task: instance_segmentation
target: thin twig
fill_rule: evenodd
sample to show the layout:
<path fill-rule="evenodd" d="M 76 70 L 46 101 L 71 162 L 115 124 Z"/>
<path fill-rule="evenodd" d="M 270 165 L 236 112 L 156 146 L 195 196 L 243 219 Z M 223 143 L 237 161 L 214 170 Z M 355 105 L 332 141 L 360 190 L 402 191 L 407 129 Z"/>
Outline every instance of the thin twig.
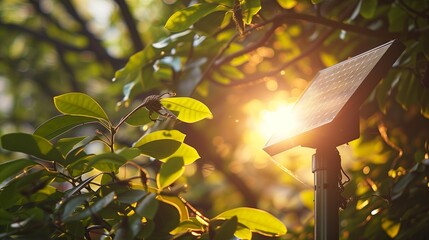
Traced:
<path fill-rule="evenodd" d="M 403 149 L 402 149 L 389 139 L 389 137 L 387 133 L 387 128 L 384 123 L 385 122 L 380 122 L 378 125 L 378 129 L 383 140 L 387 145 L 394 149 L 398 152 L 398 154 L 393 161 L 391 165 L 391 169 L 397 168 L 396 167 L 397 163 L 404 153 Z"/>

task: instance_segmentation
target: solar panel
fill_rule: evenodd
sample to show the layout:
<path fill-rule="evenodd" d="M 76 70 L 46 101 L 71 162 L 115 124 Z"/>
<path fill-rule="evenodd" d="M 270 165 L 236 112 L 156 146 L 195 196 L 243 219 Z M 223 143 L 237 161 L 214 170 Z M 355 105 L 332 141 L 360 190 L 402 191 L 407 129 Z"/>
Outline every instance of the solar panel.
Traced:
<path fill-rule="evenodd" d="M 271 156 L 299 145 L 309 147 L 317 148 L 326 145 L 337 146 L 359 137 L 359 124 L 358 109 L 362 103 L 376 86 L 379 81 L 387 72 L 405 48 L 399 41 L 394 40 L 325 69 L 319 71 L 294 106 L 291 113 L 298 124 L 292 128 L 285 127 L 286 130 L 276 132 L 269 140 L 264 148 Z"/>

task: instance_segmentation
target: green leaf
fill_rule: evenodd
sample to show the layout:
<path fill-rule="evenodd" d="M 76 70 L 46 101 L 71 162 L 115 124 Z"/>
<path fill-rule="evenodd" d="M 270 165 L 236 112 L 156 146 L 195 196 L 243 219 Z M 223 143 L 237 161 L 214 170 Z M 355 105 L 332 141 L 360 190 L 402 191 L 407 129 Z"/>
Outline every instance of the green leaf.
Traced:
<path fill-rule="evenodd" d="M 175 207 L 169 204 L 163 202 L 159 202 L 158 210 L 153 220 L 154 220 L 155 225 L 155 229 L 154 229 L 150 239 L 171 239 L 170 231 L 174 229 L 179 225 L 180 221 L 180 217 L 179 213 Z"/>
<path fill-rule="evenodd" d="M 261 5 L 260 0 L 240 0 L 240 3 L 242 11 L 242 17 L 245 24 L 251 24 L 253 16 L 254 16 L 260 11 L 261 7 Z"/>
<path fill-rule="evenodd" d="M 157 210 L 158 210 L 159 202 L 156 198 L 156 194 L 150 193 L 151 194 L 147 194 L 138 204 L 135 210 L 136 214 L 137 214 L 142 217 L 144 217 L 151 220 L 155 217 Z"/>
<path fill-rule="evenodd" d="M 408 109 L 411 106 L 418 103 L 422 92 L 422 90 L 419 83 L 416 79 L 414 74 L 406 74 L 400 79 L 398 87 L 398 91 L 396 97 L 397 102 L 401 104 L 401 105 L 404 109 Z"/>
<path fill-rule="evenodd" d="M 96 174 L 98 175 L 93 175 L 89 177 L 82 182 L 77 186 L 68 191 L 65 196 L 67 198 L 71 197 L 73 195 L 81 190 L 93 180 L 101 174 Z"/>
<path fill-rule="evenodd" d="M 158 200 L 171 205 L 175 207 L 178 211 L 180 216 L 180 220 L 183 221 L 189 219 L 189 213 L 188 208 L 185 204 L 182 199 L 177 196 L 171 195 L 162 195 L 162 191 L 157 197 Z"/>
<path fill-rule="evenodd" d="M 188 123 L 193 123 L 201 120 L 205 118 L 211 119 L 214 117 L 208 107 L 199 101 L 188 97 L 175 97 L 173 98 L 165 98 L 161 99 L 161 102 L 168 110 L 178 112 L 177 118 L 182 121 Z"/>
<path fill-rule="evenodd" d="M 50 140 L 80 125 L 88 123 L 96 122 L 96 119 L 89 117 L 80 116 L 64 115 L 60 115 L 46 121 L 35 130 L 34 135 L 38 135 L 47 139 Z"/>
<path fill-rule="evenodd" d="M 175 181 L 183 175 L 185 169 L 184 167 L 184 163 L 183 158 L 179 157 L 173 157 L 175 158 L 171 158 L 166 162 L 162 164 L 159 172 L 157 176 L 157 185 L 160 190 L 161 190 L 175 182 Z"/>
<path fill-rule="evenodd" d="M 229 7 L 232 8 L 234 4 L 234 0 L 214 0 L 211 2 L 215 2 L 221 5 L 224 5 Z"/>
<path fill-rule="evenodd" d="M 149 111 L 145 108 L 140 108 L 140 109 L 133 113 L 125 122 L 130 125 L 133 126 L 142 126 L 152 122 L 152 121 L 149 117 Z M 159 114 L 153 113 L 152 117 L 153 119 L 157 119 L 158 115 Z"/>
<path fill-rule="evenodd" d="M 401 224 L 400 222 L 396 222 L 392 221 L 387 218 L 384 218 L 380 221 L 382 222 L 381 224 L 382 228 L 390 238 L 394 239 L 398 234 L 400 229 Z"/>
<path fill-rule="evenodd" d="M 392 189 L 392 197 L 391 195 L 392 200 L 396 200 L 401 197 L 406 190 L 408 190 L 409 184 L 411 184 L 418 176 L 414 172 L 410 172 L 403 176 L 402 176 L 394 185 Z"/>
<path fill-rule="evenodd" d="M 295 7 L 298 2 L 297 0 L 277 0 L 277 2 L 282 8 L 287 9 L 293 9 L 291 8 Z"/>
<path fill-rule="evenodd" d="M 237 216 L 233 216 L 222 224 L 218 230 L 217 228 L 215 235 L 214 240 L 235 240 L 234 233 L 235 232 L 237 228 L 238 222 Z"/>
<path fill-rule="evenodd" d="M 123 148 L 125 149 L 121 149 L 117 154 L 127 159 L 127 160 L 131 160 L 140 155 L 141 153 L 139 149 L 135 148 Z"/>
<path fill-rule="evenodd" d="M 172 131 L 165 130 L 161 130 L 148 134 L 144 136 L 133 145 L 133 147 L 137 147 L 141 152 L 141 153 L 158 159 L 162 159 L 166 158 L 170 156 L 177 151 L 184 140 L 185 136 L 184 134 L 176 130 L 170 130 Z"/>
<path fill-rule="evenodd" d="M 244 73 L 236 68 L 236 67 L 228 65 L 225 65 L 221 66 L 220 70 L 225 77 L 229 79 L 240 80 L 244 78 L 245 77 Z"/>
<path fill-rule="evenodd" d="M 237 238 L 242 239 L 252 239 L 252 233 L 249 228 L 245 227 L 241 225 L 238 225 L 236 230 L 234 234 Z"/>
<path fill-rule="evenodd" d="M 158 159 L 166 158 L 170 156 L 180 148 L 181 142 L 175 141 L 177 140 L 167 139 L 162 139 L 160 140 L 155 140 L 144 144 L 138 147 L 142 154 Z"/>
<path fill-rule="evenodd" d="M 389 31 L 394 32 L 401 32 L 405 30 L 408 23 L 408 14 L 397 4 L 392 4 L 390 9 L 388 13 L 389 25 Z"/>
<path fill-rule="evenodd" d="M 145 191 L 136 189 L 124 189 L 124 191 L 117 194 L 117 198 L 116 200 L 122 203 L 128 204 L 132 204 L 142 199 L 147 194 Z"/>
<path fill-rule="evenodd" d="M 10 151 L 21 152 L 27 154 L 46 160 L 54 161 L 63 164 L 65 160 L 61 153 L 55 148 L 53 146 L 49 141 L 39 136 L 23 133 L 13 133 L 7 134 L 2 136 L 1 139 L 2 147 Z"/>
<path fill-rule="evenodd" d="M 93 195 L 88 193 L 87 194 L 83 194 L 75 196 L 71 198 L 66 201 L 61 205 L 63 209 L 62 212 L 61 216 L 61 220 L 63 221 L 67 219 L 72 216 L 72 215 L 78 208 L 82 206 L 89 197 Z"/>
<path fill-rule="evenodd" d="M 102 108 L 94 99 L 89 96 L 85 94 L 76 92 L 71 92 L 73 93 L 68 93 L 54 97 L 54 103 L 56 107 L 61 113 L 70 115 L 79 116 L 90 117 L 98 119 L 107 124 L 111 127 L 111 124 L 106 114 Z"/>
<path fill-rule="evenodd" d="M 27 168 L 27 167 L 36 165 L 36 163 L 35 162 L 28 159 L 17 159 L 19 160 L 14 160 L 1 163 L 0 166 L 0 184 L 5 180 L 9 178 L 14 177 L 20 172 Z"/>
<path fill-rule="evenodd" d="M 252 231 L 257 232 L 268 235 L 277 236 L 286 234 L 287 230 L 283 223 L 279 220 L 267 212 L 259 209 L 250 208 L 244 207 L 240 207 L 242 208 L 237 208 L 229 210 L 218 215 L 213 219 L 228 219 L 236 215 L 239 223 L 244 225 Z"/>
<path fill-rule="evenodd" d="M 184 161 L 184 164 L 187 165 L 191 164 L 200 158 L 200 157 L 196 149 L 184 143 L 182 143 L 178 150 L 174 153 L 167 159 L 158 159 L 164 162 L 168 161 L 169 158 L 178 157 L 182 157 Z"/>
<path fill-rule="evenodd" d="M 54 147 L 58 149 L 62 154 L 63 156 L 67 156 L 68 152 L 72 150 L 74 146 L 86 138 L 87 137 L 75 137 L 71 138 L 63 138 L 58 140 L 54 145 Z"/>
<path fill-rule="evenodd" d="M 116 172 L 121 166 L 127 162 L 127 159 L 123 157 L 120 155 L 113 153 L 101 153 L 103 154 L 94 155 L 88 158 L 88 167 L 92 167 L 101 171 L 106 172 Z"/>
<path fill-rule="evenodd" d="M 362 4 L 360 9 L 360 13 L 364 18 L 369 19 L 373 18 L 377 8 L 378 2 L 377 0 L 362 0 Z"/>
<path fill-rule="evenodd" d="M 176 235 L 189 232 L 190 230 L 203 231 L 204 229 L 204 228 L 195 218 L 191 218 L 191 219 L 183 221 L 181 221 L 179 225 L 174 230 L 170 232 L 172 235 Z"/>
<path fill-rule="evenodd" d="M 182 9 L 174 13 L 167 21 L 164 27 L 168 30 L 172 32 L 178 32 L 183 31 L 189 28 L 189 27 L 200 19 L 214 12 L 219 11 L 227 11 L 231 9 L 228 7 L 214 3 L 199 3 L 201 4 L 196 4 L 184 9 Z"/>
<path fill-rule="evenodd" d="M 107 207 L 115 198 L 115 192 L 111 192 L 108 194 L 100 199 L 89 207 L 84 210 L 83 211 L 71 216 L 71 217 L 64 219 L 64 222 L 68 222 L 73 221 L 84 219 L 93 215 L 97 213 Z"/>

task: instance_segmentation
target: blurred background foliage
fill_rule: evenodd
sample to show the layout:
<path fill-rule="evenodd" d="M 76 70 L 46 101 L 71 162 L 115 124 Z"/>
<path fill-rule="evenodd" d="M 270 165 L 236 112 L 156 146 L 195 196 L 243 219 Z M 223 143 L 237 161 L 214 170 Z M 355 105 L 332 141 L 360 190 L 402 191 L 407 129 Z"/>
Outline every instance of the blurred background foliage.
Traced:
<path fill-rule="evenodd" d="M 297 148 L 274 157 L 274 163 L 262 150 L 265 141 L 280 125 L 287 125 L 287 111 L 319 70 L 396 38 L 406 45 L 406 50 L 361 109 L 361 137 L 347 145 L 339 146 L 343 167 L 351 178 L 344 194 L 349 200 L 348 208 L 341 212 L 341 239 L 429 239 L 429 187 L 428 183 L 429 165 L 429 0 L 265 0 L 243 1 L 240 9 L 233 0 L 190 1 L 186 0 L 75 0 L 71 1 L 35 0 L 2 0 L 0 6 L 0 134 L 19 131 L 32 133 L 36 127 L 56 114 L 52 101 L 53 96 L 72 91 L 84 92 L 95 98 L 117 121 L 130 106 L 138 104 L 145 96 L 165 90 L 175 91 L 179 96 L 191 96 L 207 104 L 213 113 L 214 119 L 191 125 L 180 123 L 176 127 L 187 134 L 187 142 L 198 150 L 203 159 L 187 167 L 181 182 L 188 185 L 188 192 L 183 196 L 205 215 L 214 216 L 224 210 L 240 206 L 258 207 L 274 214 L 284 222 L 289 230 L 286 239 L 312 239 L 313 223 L 313 194 L 311 166 L 312 149 Z M 201 2 L 206 8 L 198 10 L 194 21 L 187 19 L 165 25 L 173 13 Z M 117 136 L 120 144 L 132 144 L 143 132 L 131 129 Z M 0 161 L 6 161 L 11 153 L 1 152 Z M 239 17 L 250 13 L 242 10 L 252 10 L 248 19 Z"/>

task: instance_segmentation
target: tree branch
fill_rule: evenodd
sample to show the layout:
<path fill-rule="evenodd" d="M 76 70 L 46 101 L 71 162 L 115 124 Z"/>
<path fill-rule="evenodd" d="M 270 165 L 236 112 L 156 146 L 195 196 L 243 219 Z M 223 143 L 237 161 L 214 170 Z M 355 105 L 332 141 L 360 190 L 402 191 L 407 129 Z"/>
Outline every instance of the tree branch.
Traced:
<path fill-rule="evenodd" d="M 124 62 L 111 56 L 103 46 L 100 40 L 88 29 L 86 20 L 83 19 L 79 14 L 71 1 L 60 1 L 60 2 L 71 16 L 80 24 L 81 28 L 81 33 L 86 36 L 89 41 L 89 47 L 95 54 L 97 58 L 101 61 L 107 61 L 115 70 L 121 68 Z"/>
<path fill-rule="evenodd" d="M 124 0 L 115 0 L 116 4 L 118 5 L 120 10 L 123 17 L 123 19 L 128 29 L 132 43 L 133 43 L 134 49 L 136 52 L 142 50 L 144 47 L 142 40 L 137 29 L 135 21 L 127 4 Z"/>
<path fill-rule="evenodd" d="M 377 38 L 390 40 L 401 36 L 401 33 L 394 33 L 386 31 L 378 30 L 374 30 L 359 26 L 348 24 L 338 21 L 328 19 L 323 17 L 310 15 L 306 14 L 296 13 L 286 12 L 288 13 L 279 14 L 269 21 L 284 21 L 292 19 L 305 21 L 333 28 L 337 30 L 343 30 L 368 36 Z"/>
<path fill-rule="evenodd" d="M 73 45 L 71 45 L 51 37 L 46 34 L 47 33 L 32 30 L 23 26 L 11 23 L 5 23 L 0 21 L 0 26 L 12 31 L 22 32 L 30 35 L 38 39 L 53 45 L 57 47 L 63 48 L 63 49 L 75 52 L 80 52 L 88 50 L 87 48 L 80 48 Z"/>

